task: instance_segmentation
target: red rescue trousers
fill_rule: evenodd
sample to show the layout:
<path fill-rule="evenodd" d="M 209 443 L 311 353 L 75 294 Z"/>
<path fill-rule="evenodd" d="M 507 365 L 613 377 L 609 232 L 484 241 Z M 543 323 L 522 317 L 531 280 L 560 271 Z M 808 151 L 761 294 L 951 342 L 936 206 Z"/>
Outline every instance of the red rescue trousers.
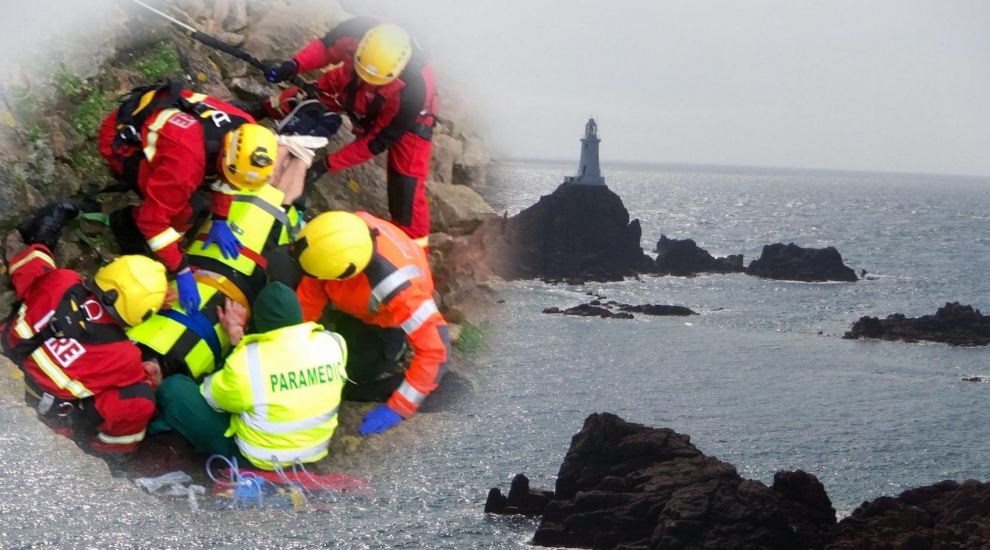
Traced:
<path fill-rule="evenodd" d="M 411 132 L 407 132 L 388 149 L 387 187 L 389 211 L 392 223 L 396 225 L 421 246 L 425 248 L 430 230 L 430 217 L 429 206 L 426 195 L 426 180 L 428 176 L 431 152 L 431 142 Z"/>

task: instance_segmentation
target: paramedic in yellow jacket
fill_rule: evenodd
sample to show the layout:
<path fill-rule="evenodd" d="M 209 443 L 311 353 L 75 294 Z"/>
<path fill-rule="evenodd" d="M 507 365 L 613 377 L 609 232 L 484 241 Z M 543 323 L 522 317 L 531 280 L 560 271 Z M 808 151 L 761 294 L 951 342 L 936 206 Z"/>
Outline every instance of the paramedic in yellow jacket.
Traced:
<path fill-rule="evenodd" d="M 237 328 L 245 311 L 236 302 L 228 301 L 222 321 L 235 347 L 222 368 L 207 377 L 199 387 L 189 377 L 178 375 L 167 378 L 158 389 L 157 396 L 162 419 L 187 439 L 197 451 L 231 457 L 243 457 L 255 467 L 270 470 L 280 466 L 318 461 L 327 455 L 329 443 L 338 422 L 337 413 L 345 377 L 346 347 L 343 339 L 314 322 L 303 323 L 301 309 L 292 289 L 280 283 L 271 283 L 260 292 L 252 308 L 252 322 L 256 332 L 243 337 Z"/>

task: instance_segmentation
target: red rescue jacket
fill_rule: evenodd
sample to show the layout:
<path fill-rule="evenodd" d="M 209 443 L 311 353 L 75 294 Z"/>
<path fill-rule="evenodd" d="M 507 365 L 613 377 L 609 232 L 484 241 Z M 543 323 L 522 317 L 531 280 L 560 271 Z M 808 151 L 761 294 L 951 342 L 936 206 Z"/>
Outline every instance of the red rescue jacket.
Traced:
<path fill-rule="evenodd" d="M 304 276 L 297 290 L 305 321 L 318 321 L 329 300 L 338 309 L 366 323 L 383 327 L 401 327 L 414 354 L 403 382 L 387 401 L 388 406 L 403 416 L 413 415 L 422 402 L 437 386 L 444 372 L 449 350 L 447 326 L 433 299 L 434 284 L 428 262 L 423 250 L 401 230 L 392 224 L 364 212 L 357 212 L 374 234 L 374 254 L 367 268 L 360 274 L 345 280 L 320 280 Z"/>
<path fill-rule="evenodd" d="M 77 400 L 95 396 L 146 381 L 147 376 L 142 366 L 140 350 L 126 338 L 119 341 L 95 344 L 81 342 L 73 338 L 50 338 L 34 351 L 21 365 L 25 372 L 41 389 L 62 400 Z M 81 282 L 81 277 L 72 270 L 56 268 L 51 252 L 44 245 L 36 244 L 27 248 L 11 260 L 9 271 L 16 295 L 23 304 L 2 336 L 13 346 L 45 329 L 68 290 Z M 146 418 L 137 418 L 124 409 L 117 415 L 112 407 L 127 408 L 127 401 L 116 401 L 108 406 L 99 407 L 105 421 L 99 430 L 110 438 L 138 435 L 142 437 Z M 95 295 L 89 293 L 81 304 L 88 322 L 96 324 L 116 324 Z M 150 418 L 154 405 L 148 405 L 152 411 L 145 415 Z"/>
<path fill-rule="evenodd" d="M 424 53 L 415 47 L 409 63 L 396 80 L 384 86 L 374 86 L 362 81 L 354 70 L 354 56 L 357 46 L 365 32 L 379 22 L 372 17 L 354 17 L 340 24 L 323 37 L 308 44 L 293 57 L 299 66 L 299 72 L 305 72 L 331 65 L 339 65 L 323 74 L 316 84 L 322 93 L 320 99 L 330 110 L 346 114 L 353 123 L 357 139 L 329 156 L 328 161 L 331 171 L 335 172 L 364 162 L 385 151 L 407 132 L 413 132 L 427 140 L 431 138 L 437 109 L 434 72 Z M 291 88 L 281 95 L 283 99 L 296 95 L 299 89 Z M 289 112 L 286 104 L 277 110 L 283 115 Z"/>
<path fill-rule="evenodd" d="M 175 272 L 181 265 L 183 258 L 179 243 L 182 234 L 188 227 L 189 204 L 191 195 L 201 186 L 212 181 L 207 176 L 218 171 L 218 165 L 207 169 L 206 148 L 201 121 L 189 113 L 180 111 L 169 114 L 160 109 L 148 117 L 140 130 L 144 156 L 138 168 L 137 187 L 143 201 L 134 211 L 136 224 L 152 249 L 169 271 Z M 117 110 L 104 119 L 99 136 L 99 151 L 116 173 L 123 174 L 124 170 L 118 151 L 114 151 L 114 142 L 117 132 Z M 250 115 L 219 99 L 183 90 L 183 97 L 203 103 L 221 112 L 255 122 Z M 211 211 L 218 216 L 226 217 L 231 201 L 231 195 L 215 190 L 211 194 Z M 135 151 L 129 146 L 125 145 L 125 155 Z"/>

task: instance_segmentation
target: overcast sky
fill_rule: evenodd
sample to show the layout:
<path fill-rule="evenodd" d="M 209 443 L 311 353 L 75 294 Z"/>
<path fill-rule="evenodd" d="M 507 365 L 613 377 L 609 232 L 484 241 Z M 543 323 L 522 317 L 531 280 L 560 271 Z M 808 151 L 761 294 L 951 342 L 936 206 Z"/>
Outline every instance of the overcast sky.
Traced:
<path fill-rule="evenodd" d="M 621 160 L 990 175 L 990 0 L 503 0 L 486 2 L 462 0 L 357 0 L 375 14 L 386 16 L 411 29 L 429 51 L 442 77 L 441 93 L 466 99 L 500 157 L 576 159 L 585 119 L 593 114 L 599 122 L 603 163 Z M 78 31 L 99 37 L 101 9 L 110 11 L 110 1 L 37 0 L 31 4 L 1 0 L 21 7 L 3 17 L 0 54 L 30 59 L 33 43 L 63 39 Z"/>
<path fill-rule="evenodd" d="M 701 0 L 551 1 L 375 0 L 372 7 L 414 29 L 444 74 L 470 87 L 500 153 L 515 157 L 576 158 L 585 119 L 592 113 L 599 119 L 603 160 L 757 165 L 990 175 L 990 0 L 918 0 Z"/>

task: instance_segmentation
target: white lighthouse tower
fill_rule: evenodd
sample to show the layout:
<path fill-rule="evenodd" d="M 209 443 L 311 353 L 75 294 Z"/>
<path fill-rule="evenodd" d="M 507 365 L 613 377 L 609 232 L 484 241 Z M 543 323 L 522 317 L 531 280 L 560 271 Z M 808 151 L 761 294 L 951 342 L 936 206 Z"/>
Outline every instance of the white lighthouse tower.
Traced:
<path fill-rule="evenodd" d="M 581 185 L 605 185 L 605 181 L 601 173 L 599 163 L 599 144 L 601 140 L 598 137 L 598 130 L 597 125 L 594 119 L 590 118 L 586 124 L 585 135 L 581 140 L 582 146 L 579 166 L 577 175 L 565 178 L 565 183 L 569 183 Z"/>

